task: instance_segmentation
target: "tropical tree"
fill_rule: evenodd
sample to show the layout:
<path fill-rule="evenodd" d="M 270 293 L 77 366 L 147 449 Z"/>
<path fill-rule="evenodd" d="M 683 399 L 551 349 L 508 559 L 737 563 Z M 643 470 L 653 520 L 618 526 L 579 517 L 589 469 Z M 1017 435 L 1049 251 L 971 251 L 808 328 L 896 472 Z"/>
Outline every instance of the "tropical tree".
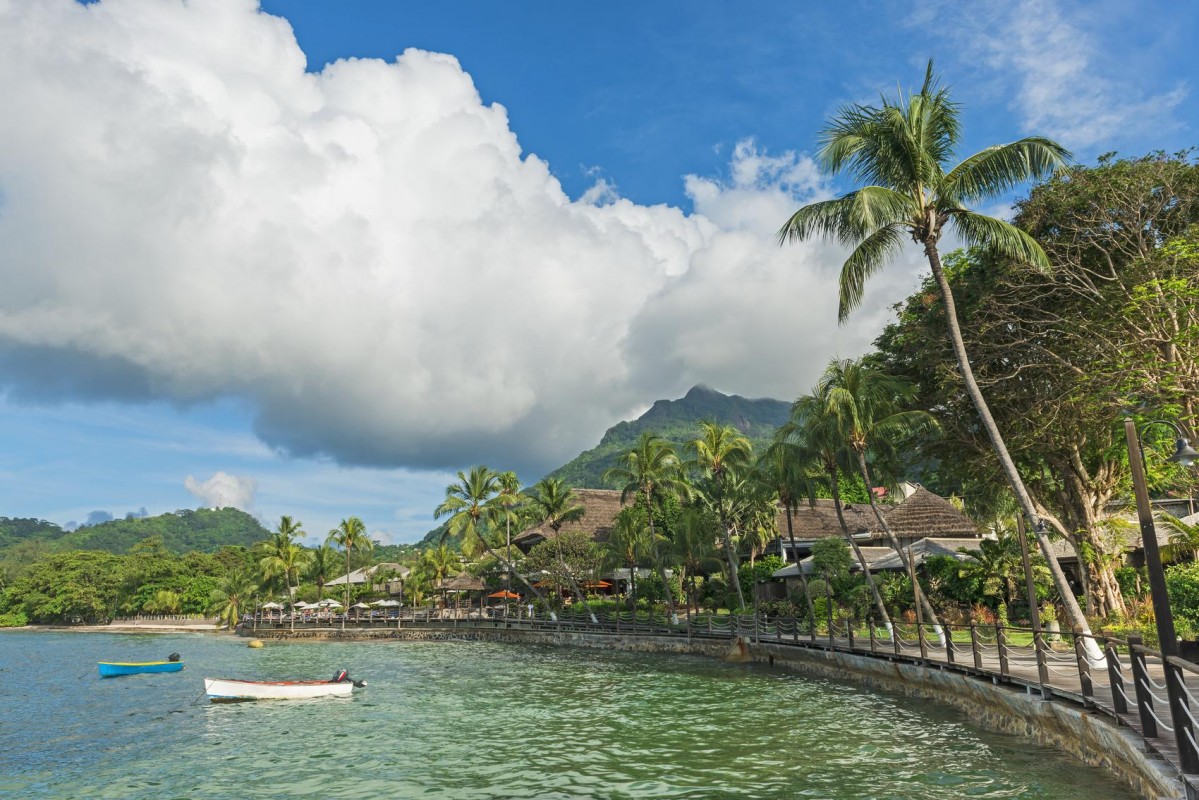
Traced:
<path fill-rule="evenodd" d="M 640 506 L 629 506 L 621 509 L 616 516 L 613 527 L 604 546 L 607 556 L 607 561 L 614 568 L 624 568 L 628 570 L 630 577 L 629 598 L 631 607 L 635 610 L 636 598 L 636 573 L 639 565 L 651 551 L 651 527 L 647 524 L 646 515 Z"/>
<path fill-rule="evenodd" d="M 820 472 L 820 466 L 811 450 L 805 450 L 793 442 L 776 438 L 758 461 L 754 475 L 756 480 L 770 489 L 784 509 L 789 541 L 808 609 L 810 624 L 815 625 L 815 610 L 810 596 L 807 578 L 799 559 L 793 524 L 793 516 L 801 500 L 806 498 L 813 503 L 823 478 Z"/>
<path fill-rule="evenodd" d="M 877 521 L 901 560 L 912 582 L 918 616 L 922 609 L 928 622 L 936 627 L 939 636 L 944 643 L 944 631 L 918 579 L 914 565 L 883 515 L 871 488 L 874 484 L 866 457 L 868 450 L 879 456 L 893 455 L 900 444 L 937 429 L 935 419 L 925 411 L 899 411 L 901 400 L 911 394 L 911 387 L 902 381 L 852 360 L 834 360 L 829 364 L 817 385 L 816 396 L 823 399 L 827 412 L 835 417 L 839 431 L 854 455 L 862 478 L 868 490 L 867 495 Z"/>
<path fill-rule="evenodd" d="M 1091 660 L 1103 658 L 1090 636 L 1088 623 L 1057 561 L 1046 532 L 973 373 L 960 328 L 950 284 L 942 266 L 938 243 L 949 228 L 966 244 L 1047 270 L 1050 262 L 1041 247 L 1031 236 L 1005 221 L 970 210 L 967 206 L 1000 194 L 1028 181 L 1049 176 L 1064 166 L 1071 154 L 1058 143 L 1043 137 L 1027 137 L 1014 142 L 989 147 L 950 167 L 961 134 L 958 105 L 951 101 L 948 89 L 939 84 L 930 60 L 921 90 L 906 97 L 883 98 L 878 106 L 857 104 L 843 108 L 821 133 L 819 158 L 825 169 L 834 174 L 845 170 L 867 185 L 840 198 L 811 204 L 796 211 L 779 231 L 780 243 L 820 236 L 829 237 L 854 248 L 841 270 L 839 316 L 842 323 L 862 301 L 866 281 L 888 263 L 908 238 L 923 248 L 939 291 L 959 372 L 1008 482 L 1041 547 L 1073 626 L 1082 627 Z"/>
<path fill-rule="evenodd" d="M 1011 530 L 1001 529 L 997 539 L 981 539 L 977 548 L 959 548 L 959 552 L 971 557 L 959 565 L 959 576 L 979 578 L 984 595 L 1001 597 L 1009 607 L 1017 594 L 1017 584 L 1024 579 L 1022 554 L 1018 537 Z"/>
<path fill-rule="evenodd" d="M 512 564 L 511 537 L 512 524 L 520 522 L 520 508 L 525 499 L 521 492 L 521 483 L 515 472 L 507 471 L 498 474 L 499 491 L 488 503 L 488 519 L 490 524 L 498 529 L 502 521 L 505 532 L 505 555 L 506 579 L 505 590 L 511 593 L 511 577 L 515 571 Z"/>
<path fill-rule="evenodd" d="M 703 476 L 704 484 L 701 490 L 707 504 L 715 513 L 720 522 L 720 531 L 727 563 L 730 584 L 735 587 L 740 609 L 744 610 L 746 605 L 738 574 L 738 556 L 731 539 L 734 520 L 729 485 L 737 482 L 737 471 L 748 466 L 752 453 L 752 443 L 731 425 L 722 426 L 713 421 L 702 421 L 700 425 L 700 436 L 688 443 L 687 447 L 692 456 L 688 464 Z"/>
<path fill-rule="evenodd" d="M 811 459 L 823 473 L 830 491 L 842 536 L 859 564 L 874 600 L 879 619 L 891 633 L 893 628 L 880 588 L 861 549 L 849 529 L 845 519 L 841 488 L 841 477 L 843 472 L 851 474 L 857 469 L 856 460 L 842 436 L 836 416 L 829 411 L 824 400 L 813 393 L 799 398 L 793 403 L 788 421 L 776 431 L 775 442 L 796 443 L 800 460 Z M 809 497 L 809 504 L 814 503 L 814 499 Z"/>
<path fill-rule="evenodd" d="M 323 545 L 310 551 L 306 573 L 308 577 L 315 584 L 317 592 L 317 601 L 323 599 L 323 590 L 326 584 L 336 576 L 338 555 L 334 550 L 327 545 Z"/>
<path fill-rule="evenodd" d="M 674 599 L 671 595 L 665 567 L 659 548 L 660 537 L 654 522 L 655 501 L 659 502 L 667 495 L 686 496 L 688 489 L 681 463 L 670 443 L 652 432 L 643 431 L 632 448 L 618 458 L 617 465 L 605 471 L 602 479 L 607 483 L 619 483 L 622 487 L 621 502 L 625 502 L 630 495 L 637 497 L 639 502 L 644 502 L 645 512 L 648 520 L 650 553 L 666 591 L 664 592 L 670 615 L 674 618 Z"/>
<path fill-rule="evenodd" d="M 217 616 L 217 627 L 223 625 L 231 630 L 236 628 L 242 616 L 251 608 L 257 587 L 248 572 L 241 570 L 232 570 L 224 575 L 217 589 L 213 590 L 210 600 L 209 611 Z"/>
<path fill-rule="evenodd" d="M 692 605 L 698 615 L 699 607 L 696 597 L 696 580 L 699 573 L 721 568 L 714 529 L 719 522 L 697 508 L 687 508 L 680 514 L 669 548 L 669 557 L 680 567 L 684 584 L 687 588 L 687 613 L 690 618 Z"/>
<path fill-rule="evenodd" d="M 348 613 L 350 603 L 350 584 L 349 580 L 351 555 L 354 550 L 368 552 L 373 549 L 373 543 L 367 535 L 365 524 L 355 515 L 341 521 L 338 527 L 330 531 L 326 540 L 327 545 L 331 543 L 343 549 L 345 556 L 345 609 Z M 342 620 L 342 627 L 344 628 L 345 617 L 343 613 Z"/>
<path fill-rule="evenodd" d="M 462 561 L 458 554 L 453 551 L 444 543 L 437 547 L 426 550 L 422 553 L 420 564 L 425 572 L 427 572 L 433 581 L 435 586 L 440 584 L 449 577 L 456 574 L 461 569 Z"/>
<path fill-rule="evenodd" d="M 281 519 L 274 534 L 259 549 L 259 566 L 265 581 L 270 582 L 281 578 L 286 589 L 288 602 L 295 601 L 295 587 L 299 582 L 299 575 L 311 558 L 311 551 L 298 544 L 295 540 L 304 534 L 301 523 L 284 514 Z M 294 614 L 292 614 L 292 625 L 294 628 Z"/>
<path fill-rule="evenodd" d="M 1169 529 L 1169 548 L 1171 556 L 1177 561 L 1179 553 L 1188 553 L 1192 560 L 1199 563 L 1199 523 L 1187 523 L 1182 519 L 1166 512 L 1162 512 L 1157 519 Z"/>
<path fill-rule="evenodd" d="M 582 603 L 594 622 L 595 617 L 577 583 L 562 558 L 560 535 L 562 526 L 569 522 L 580 520 L 586 513 L 585 507 L 578 503 L 573 490 L 560 479 L 546 477 L 532 487 L 529 505 L 530 512 L 535 523 L 547 525 L 553 530 L 560 571 L 568 577 L 574 593 Z M 561 598 L 561 586 L 556 576 L 555 587 L 558 603 Z"/>

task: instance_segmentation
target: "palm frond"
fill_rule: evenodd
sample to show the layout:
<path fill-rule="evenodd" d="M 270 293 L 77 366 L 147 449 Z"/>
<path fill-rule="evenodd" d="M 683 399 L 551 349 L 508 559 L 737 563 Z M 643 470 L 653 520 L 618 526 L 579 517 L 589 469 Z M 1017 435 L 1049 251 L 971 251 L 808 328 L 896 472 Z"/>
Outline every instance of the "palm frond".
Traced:
<path fill-rule="evenodd" d="M 892 223 L 876 230 L 864 239 L 860 243 L 843 265 L 840 276 L 840 293 L 838 315 L 839 322 L 844 322 L 852 311 L 860 305 L 864 295 L 866 281 L 874 274 L 891 261 L 902 242 L 903 228 L 898 224 Z"/>
<path fill-rule="evenodd" d="M 952 223 L 964 242 L 1031 265 L 1045 271 L 1051 270 L 1051 266 L 1042 248 L 1029 234 L 1005 221 L 977 213 L 962 210 L 951 215 Z"/>
<path fill-rule="evenodd" d="M 1065 165 L 1071 156 L 1070 152 L 1053 140 L 1043 137 L 1027 137 L 1018 141 L 989 147 L 965 159 L 947 174 L 940 188 L 941 197 L 960 203 L 974 201 L 998 194 L 1030 180 L 1047 177 Z"/>

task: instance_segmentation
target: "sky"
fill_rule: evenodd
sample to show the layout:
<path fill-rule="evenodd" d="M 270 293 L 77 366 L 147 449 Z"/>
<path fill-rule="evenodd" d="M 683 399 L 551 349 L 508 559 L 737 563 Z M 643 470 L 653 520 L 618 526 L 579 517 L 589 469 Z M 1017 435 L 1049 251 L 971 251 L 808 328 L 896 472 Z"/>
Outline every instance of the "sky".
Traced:
<path fill-rule="evenodd" d="M 237 506 L 273 526 L 282 513 L 300 518 L 313 542 L 350 514 L 362 517 L 376 540 L 398 543 L 420 539 L 455 472 L 476 463 L 515 470 L 529 483 L 596 443 L 606 428 L 698 383 L 745 396 L 792 399 L 811 386 L 829 358 L 862 354 L 923 273 L 917 251 L 906 252 L 871 282 L 862 308 L 842 327 L 836 322 L 836 279 L 845 251 L 825 242 L 778 247 L 773 234 L 797 207 L 853 188 L 812 160 L 817 133 L 837 108 L 918 84 L 931 57 L 964 110 L 962 154 L 1030 134 L 1054 136 L 1086 164 L 1101 154 L 1177 150 L 1196 144 L 1199 11 L 1187 2 L 993 2 L 845 2 L 837 4 L 632 2 L 412 3 L 304 0 L 0 0 L 0 470 L 0 516 L 44 518 L 63 525 L 201 506 Z M 1019 191 L 982 210 L 1006 214 Z"/>

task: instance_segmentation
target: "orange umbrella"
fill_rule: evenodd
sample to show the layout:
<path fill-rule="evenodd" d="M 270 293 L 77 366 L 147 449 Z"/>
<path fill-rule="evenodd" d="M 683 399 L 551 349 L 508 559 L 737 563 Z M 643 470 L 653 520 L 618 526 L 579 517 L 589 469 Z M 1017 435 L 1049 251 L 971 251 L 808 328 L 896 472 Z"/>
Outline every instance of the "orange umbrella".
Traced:
<path fill-rule="evenodd" d="M 611 583 L 602 580 L 597 582 L 585 582 L 581 585 L 587 588 L 611 588 Z"/>
<path fill-rule="evenodd" d="M 521 595 L 504 590 L 500 590 L 486 596 L 489 598 L 502 599 L 519 599 Z"/>

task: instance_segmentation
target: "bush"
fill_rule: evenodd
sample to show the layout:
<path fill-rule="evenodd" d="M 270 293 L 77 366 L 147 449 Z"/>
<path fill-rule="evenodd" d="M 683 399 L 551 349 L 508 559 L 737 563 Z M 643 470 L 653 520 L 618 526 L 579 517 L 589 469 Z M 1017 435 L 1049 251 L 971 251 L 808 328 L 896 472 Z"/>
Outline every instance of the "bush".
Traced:
<path fill-rule="evenodd" d="M 1166 582 L 1170 603 L 1176 618 L 1187 622 L 1192 628 L 1199 625 L 1199 562 L 1173 565 L 1166 570 Z"/>
<path fill-rule="evenodd" d="M 0 628 L 9 627 L 21 627 L 28 624 L 28 620 L 24 613 L 18 610 L 2 614 L 0 614 Z"/>

